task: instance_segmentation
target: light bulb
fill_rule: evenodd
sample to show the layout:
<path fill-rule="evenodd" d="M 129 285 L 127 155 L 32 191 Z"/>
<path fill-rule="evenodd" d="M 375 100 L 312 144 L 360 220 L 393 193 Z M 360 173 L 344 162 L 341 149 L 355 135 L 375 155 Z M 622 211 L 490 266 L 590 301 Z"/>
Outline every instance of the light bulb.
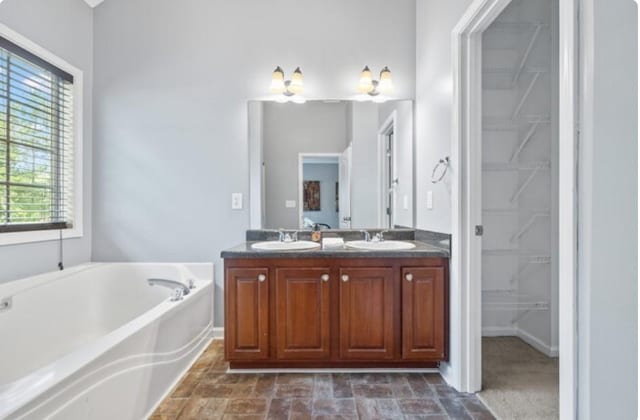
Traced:
<path fill-rule="evenodd" d="M 380 74 L 380 79 L 378 89 L 381 93 L 386 94 L 390 94 L 393 90 L 393 84 L 392 80 L 391 73 L 388 67 L 384 67 Z"/>
<path fill-rule="evenodd" d="M 302 94 L 304 90 L 303 85 L 303 76 L 301 71 L 299 67 L 294 71 L 291 81 L 291 82 L 288 88 L 289 92 L 290 92 L 297 95 Z"/>
<path fill-rule="evenodd" d="M 284 73 L 282 69 L 278 66 L 274 71 L 272 75 L 271 88 L 270 87 L 271 92 L 276 94 L 283 93 L 285 90 L 284 77 Z"/>
<path fill-rule="evenodd" d="M 367 93 L 372 91 L 374 87 L 373 86 L 372 74 L 368 66 L 365 66 L 361 73 L 359 82 L 358 91 L 362 93 Z"/>

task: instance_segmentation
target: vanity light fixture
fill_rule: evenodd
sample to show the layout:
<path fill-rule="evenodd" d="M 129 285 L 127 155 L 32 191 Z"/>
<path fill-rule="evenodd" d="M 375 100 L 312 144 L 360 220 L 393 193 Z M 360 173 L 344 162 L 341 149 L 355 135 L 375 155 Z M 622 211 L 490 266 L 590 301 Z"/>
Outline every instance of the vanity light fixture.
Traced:
<path fill-rule="evenodd" d="M 303 79 L 303 74 L 298 66 L 293 73 L 291 80 L 285 80 L 284 76 L 284 72 L 280 66 L 276 66 L 278 67 L 273 71 L 271 85 L 271 92 L 275 94 L 281 94 L 288 98 L 300 95 L 304 92 Z M 291 99 L 295 102 L 301 101 L 297 98 L 298 100 Z"/>
<path fill-rule="evenodd" d="M 383 94 L 390 94 L 393 90 L 393 86 L 391 72 L 387 66 L 382 69 L 379 80 L 373 80 L 372 73 L 368 66 L 365 66 L 360 75 L 360 79 L 358 89 L 359 92 L 363 94 L 367 94 L 374 97 Z"/>

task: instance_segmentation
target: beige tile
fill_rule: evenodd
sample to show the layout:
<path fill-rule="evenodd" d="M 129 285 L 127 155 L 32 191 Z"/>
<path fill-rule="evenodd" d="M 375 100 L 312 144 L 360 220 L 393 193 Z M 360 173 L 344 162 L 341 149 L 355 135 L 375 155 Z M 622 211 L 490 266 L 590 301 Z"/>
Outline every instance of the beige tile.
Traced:
<path fill-rule="evenodd" d="M 180 414 L 177 420 L 191 420 L 214 419 L 218 419 L 222 417 L 227 404 L 228 400 L 224 399 L 220 399 L 193 397 L 191 397 Z"/>
<path fill-rule="evenodd" d="M 262 415 L 266 415 L 268 406 L 268 402 L 265 398 L 259 399 L 255 399 L 230 399 L 225 410 L 225 414 Z"/>

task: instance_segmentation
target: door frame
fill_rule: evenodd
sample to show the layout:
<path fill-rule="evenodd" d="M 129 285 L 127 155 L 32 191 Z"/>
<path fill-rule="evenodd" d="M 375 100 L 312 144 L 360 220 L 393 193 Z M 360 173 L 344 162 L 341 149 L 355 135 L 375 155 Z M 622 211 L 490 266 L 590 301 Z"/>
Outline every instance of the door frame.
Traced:
<path fill-rule="evenodd" d="M 396 156 L 397 113 L 395 109 L 380 126 L 378 130 L 378 160 L 379 164 L 378 179 L 378 226 L 385 226 L 385 220 L 387 217 L 386 210 L 383 206 L 386 200 L 385 194 L 388 194 L 385 177 L 386 173 L 385 168 L 386 163 L 385 158 L 386 153 L 385 140 L 390 133 L 394 133 L 393 140 L 393 173 L 393 177 L 397 178 Z M 392 216 L 395 220 L 395 207 L 397 198 L 394 193 L 393 202 L 388 204 L 393 211 Z M 392 229 L 393 225 L 387 228 Z"/>
<path fill-rule="evenodd" d="M 298 154 L 298 201 L 297 205 L 298 209 L 298 225 L 301 230 L 303 227 L 303 194 L 304 196 L 303 186 L 304 172 L 303 167 L 305 158 L 336 158 L 336 164 L 339 166 L 342 153 L 308 153 L 304 152 Z M 325 162 L 328 163 L 334 163 L 332 162 Z"/>
<path fill-rule="evenodd" d="M 474 176 L 481 168 L 482 91 L 481 76 L 482 34 L 512 0 L 474 0 L 452 31 L 454 97 L 451 158 L 452 178 L 451 319 L 460 321 L 458 331 L 452 329 L 451 363 L 442 369 L 442 373 L 452 385 L 464 392 L 480 391 L 482 382 L 481 337 L 481 283 L 477 275 L 480 264 L 481 237 L 474 235 L 473 227 L 481 224 L 481 188 L 479 178 Z M 578 60 L 578 0 L 560 0 L 559 5 L 559 251 L 559 365 L 560 419 L 576 419 L 577 395 L 577 314 L 576 309 L 577 285 L 577 138 L 578 104 L 577 100 Z"/>

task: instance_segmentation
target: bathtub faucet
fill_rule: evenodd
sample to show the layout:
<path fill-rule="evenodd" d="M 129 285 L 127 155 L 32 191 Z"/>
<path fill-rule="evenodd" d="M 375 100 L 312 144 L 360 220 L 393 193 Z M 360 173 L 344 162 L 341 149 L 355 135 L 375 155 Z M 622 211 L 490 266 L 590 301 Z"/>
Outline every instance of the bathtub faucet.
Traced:
<path fill-rule="evenodd" d="M 194 289 L 194 280 L 190 279 L 187 286 L 181 282 L 173 280 L 165 279 L 151 278 L 147 280 L 149 285 L 152 286 L 157 285 L 166 287 L 174 289 L 174 293 L 170 301 L 177 301 L 182 300 L 183 296 L 190 294 L 190 289 Z"/>

